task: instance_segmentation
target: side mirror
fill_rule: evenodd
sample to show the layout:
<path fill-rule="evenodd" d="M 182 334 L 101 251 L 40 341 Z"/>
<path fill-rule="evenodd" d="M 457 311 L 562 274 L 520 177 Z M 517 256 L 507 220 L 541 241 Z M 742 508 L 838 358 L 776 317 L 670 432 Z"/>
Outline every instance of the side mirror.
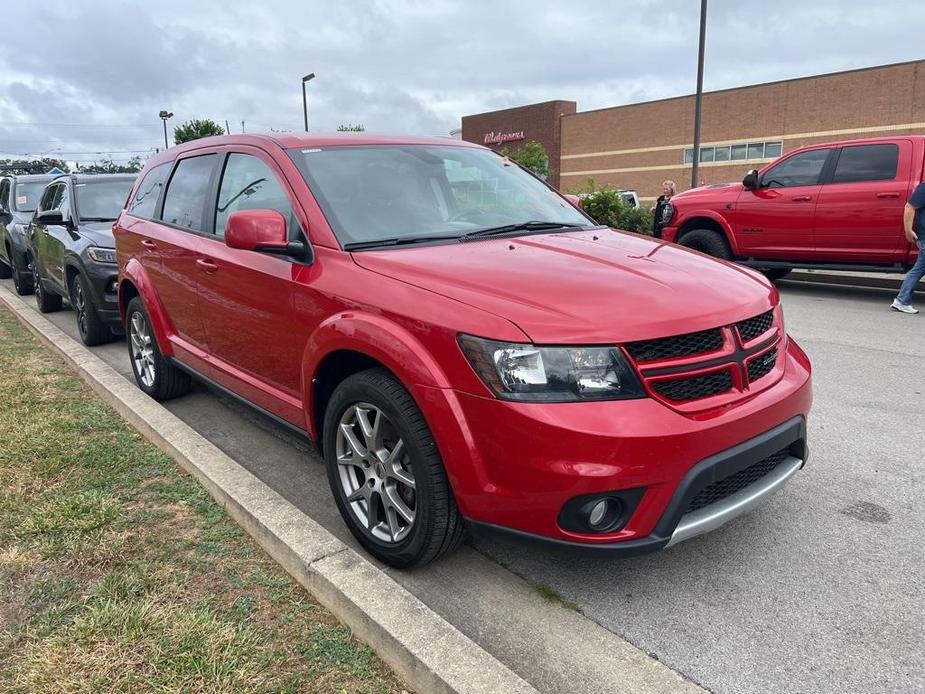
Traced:
<path fill-rule="evenodd" d="M 742 183 L 745 188 L 749 190 L 754 190 L 758 188 L 758 171 L 754 169 L 748 172 L 743 179 Z"/>
<path fill-rule="evenodd" d="M 578 195 L 570 194 L 563 194 L 563 197 L 569 201 L 573 206 L 579 209 L 583 209 L 582 203 L 582 199 Z"/>
<path fill-rule="evenodd" d="M 46 225 L 64 225 L 63 213 L 59 210 L 46 210 L 37 214 L 36 217 L 37 221 Z"/>
<path fill-rule="evenodd" d="M 227 220 L 224 239 L 226 246 L 236 249 L 254 251 L 301 258 L 308 256 L 309 250 L 305 243 L 298 241 L 288 241 L 285 218 L 279 211 L 267 209 L 245 210 L 232 213 Z"/>

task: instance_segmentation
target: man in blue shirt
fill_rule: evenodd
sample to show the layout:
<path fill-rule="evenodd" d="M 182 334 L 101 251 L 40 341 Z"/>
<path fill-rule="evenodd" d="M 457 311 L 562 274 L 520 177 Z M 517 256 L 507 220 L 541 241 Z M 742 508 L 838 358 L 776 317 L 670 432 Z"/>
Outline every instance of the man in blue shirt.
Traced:
<path fill-rule="evenodd" d="M 904 230 L 906 239 L 911 243 L 917 243 L 919 252 L 917 261 L 904 280 L 897 298 L 892 302 L 891 309 L 904 313 L 915 314 L 920 312 L 910 304 L 916 284 L 925 276 L 925 183 L 921 183 L 916 187 L 904 208 Z"/>

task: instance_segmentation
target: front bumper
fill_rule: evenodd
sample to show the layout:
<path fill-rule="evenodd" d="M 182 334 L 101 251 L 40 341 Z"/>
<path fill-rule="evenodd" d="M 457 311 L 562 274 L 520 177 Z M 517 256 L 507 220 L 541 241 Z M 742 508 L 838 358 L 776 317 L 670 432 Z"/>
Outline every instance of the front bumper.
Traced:
<path fill-rule="evenodd" d="M 85 261 L 84 267 L 85 275 L 89 281 L 94 305 L 101 320 L 117 333 L 123 330 L 119 308 L 117 287 L 118 277 L 118 266 L 90 261 Z"/>
<path fill-rule="evenodd" d="M 650 551 L 707 531 L 754 507 L 798 470 L 806 459 L 806 419 L 812 400 L 809 360 L 795 342 L 788 340 L 781 379 L 772 386 L 734 404 L 686 416 L 650 398 L 618 402 L 547 404 L 514 403 L 453 391 L 420 387 L 413 390 L 437 439 L 459 506 L 475 531 L 502 531 L 527 539 L 600 551 L 634 553 Z M 564 529 L 558 521 L 564 504 L 577 496 L 643 488 L 643 492 L 626 524 L 610 533 L 593 534 Z M 773 472 L 732 496 L 693 513 L 686 513 L 691 500 L 706 484 L 738 472 L 785 448 L 788 456 Z"/>

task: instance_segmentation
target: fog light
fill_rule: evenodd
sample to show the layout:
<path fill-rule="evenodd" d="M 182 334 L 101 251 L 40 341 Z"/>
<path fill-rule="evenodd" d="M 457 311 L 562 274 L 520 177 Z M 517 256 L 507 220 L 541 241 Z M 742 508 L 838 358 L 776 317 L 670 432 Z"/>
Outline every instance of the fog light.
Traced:
<path fill-rule="evenodd" d="M 592 528 L 596 528 L 603 520 L 609 504 L 607 499 L 602 499 L 594 505 L 589 515 L 589 523 Z"/>

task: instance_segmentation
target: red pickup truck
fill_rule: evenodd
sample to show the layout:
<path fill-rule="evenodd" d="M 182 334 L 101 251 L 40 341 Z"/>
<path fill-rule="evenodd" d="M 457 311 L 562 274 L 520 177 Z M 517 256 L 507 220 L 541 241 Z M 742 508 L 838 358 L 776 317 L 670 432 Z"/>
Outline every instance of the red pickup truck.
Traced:
<path fill-rule="evenodd" d="M 795 149 L 759 170 L 750 171 L 741 183 L 707 185 L 673 196 L 662 238 L 719 257 L 759 268 L 772 278 L 782 277 L 795 267 L 859 271 L 904 272 L 916 261 L 917 247 L 906 240 L 903 231 L 903 208 L 914 187 L 922 181 L 925 156 L 925 137 L 912 135 L 817 144 Z"/>

